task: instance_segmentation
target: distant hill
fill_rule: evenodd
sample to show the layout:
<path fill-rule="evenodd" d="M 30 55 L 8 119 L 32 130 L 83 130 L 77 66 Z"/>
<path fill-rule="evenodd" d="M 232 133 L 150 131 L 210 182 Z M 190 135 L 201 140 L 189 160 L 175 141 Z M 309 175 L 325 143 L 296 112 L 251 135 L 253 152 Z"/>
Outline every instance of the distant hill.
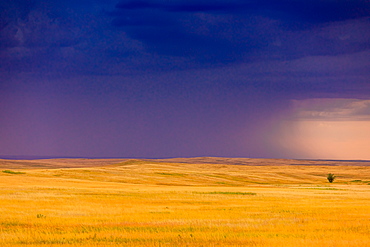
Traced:
<path fill-rule="evenodd" d="M 254 166 L 271 165 L 277 165 L 275 166 L 284 165 L 311 165 L 316 166 L 320 165 L 327 166 L 336 166 L 340 165 L 351 166 L 370 166 L 370 161 L 354 160 L 310 160 L 288 159 L 274 159 L 252 158 L 234 158 L 212 157 L 196 157 L 194 158 L 182 158 L 160 159 L 151 159 L 151 161 L 174 163 L 202 164 L 217 164 L 240 165 L 250 165 Z"/>
<path fill-rule="evenodd" d="M 0 159 L 0 168 L 13 169 L 45 169 L 68 168 L 75 168 L 94 167 L 98 167 L 103 166 L 110 165 L 122 162 L 127 161 L 127 159 L 95 159 L 73 158 L 70 159 L 64 158 L 60 159 L 46 159 L 24 160 L 14 160 Z"/>
<path fill-rule="evenodd" d="M 211 157 L 197 157 L 193 158 L 180 158 L 158 159 L 134 159 L 134 161 L 166 163 L 204 164 L 217 164 L 234 165 L 257 166 L 264 166 L 268 165 L 273 166 L 281 166 L 285 165 L 296 166 L 303 166 L 301 165 L 310 166 L 370 166 L 370 161 L 321 160 L 307 160 L 285 159 L 270 159 L 248 158 L 233 158 Z M 75 158 L 62 158 L 58 159 L 52 158 L 54 159 L 32 159 L 28 160 L 18 159 L 0 159 L 0 169 L 46 169 L 69 168 L 100 167 L 129 161 L 131 159 L 97 159 Z"/>

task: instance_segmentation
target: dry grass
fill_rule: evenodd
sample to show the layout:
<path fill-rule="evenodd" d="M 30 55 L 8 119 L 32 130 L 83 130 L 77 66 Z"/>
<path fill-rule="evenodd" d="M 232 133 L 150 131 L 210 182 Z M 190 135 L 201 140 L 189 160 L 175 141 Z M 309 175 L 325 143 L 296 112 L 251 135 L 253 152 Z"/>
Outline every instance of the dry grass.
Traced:
<path fill-rule="evenodd" d="M 281 164 L 277 165 L 247 166 L 215 164 L 191 164 L 133 160 L 117 164 L 78 168 L 38 169 L 24 169 L 18 170 L 3 163 L 2 169 L 15 172 L 0 173 L 0 206 L 2 215 L 0 219 L 0 246 L 300 246 L 370 246 L 370 167 L 353 164 L 349 166 L 311 165 L 298 166 Z M 332 185 L 326 181 L 326 173 L 333 173 L 338 177 Z M 67 167 L 73 167 L 72 160 Z"/>
<path fill-rule="evenodd" d="M 10 160 L 0 159 L 0 168 L 11 169 L 46 169 L 69 168 L 73 168 L 92 167 L 103 166 L 117 163 L 127 161 L 124 159 L 47 159 L 25 160 Z"/>

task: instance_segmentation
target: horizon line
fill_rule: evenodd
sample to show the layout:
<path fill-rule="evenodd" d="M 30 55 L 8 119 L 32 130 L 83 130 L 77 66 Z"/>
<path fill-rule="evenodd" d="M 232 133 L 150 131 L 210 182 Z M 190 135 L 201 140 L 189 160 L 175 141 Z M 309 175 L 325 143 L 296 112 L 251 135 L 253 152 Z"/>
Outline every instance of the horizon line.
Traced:
<path fill-rule="evenodd" d="M 268 159 L 291 160 L 296 160 L 319 161 L 326 161 L 349 162 L 370 162 L 370 160 L 356 159 L 318 159 L 296 158 L 276 158 L 256 157 L 250 158 L 252 157 L 237 157 L 215 156 L 200 156 L 178 157 L 159 157 L 155 158 L 149 157 L 122 157 L 102 156 L 98 157 L 80 156 L 59 156 L 37 155 L 0 155 L 0 159 L 9 160 L 29 160 L 52 159 L 155 159 L 172 159 L 181 158 L 185 159 L 196 158 L 217 158 L 240 159 L 264 159 L 268 160 Z"/>

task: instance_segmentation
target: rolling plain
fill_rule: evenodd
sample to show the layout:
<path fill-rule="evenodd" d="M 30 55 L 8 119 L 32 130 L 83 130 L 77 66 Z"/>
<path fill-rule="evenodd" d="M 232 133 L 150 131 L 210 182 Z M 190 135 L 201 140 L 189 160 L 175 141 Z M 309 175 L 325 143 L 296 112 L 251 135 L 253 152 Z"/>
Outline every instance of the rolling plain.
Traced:
<path fill-rule="evenodd" d="M 331 161 L 219 158 L 157 159 L 156 160 L 86 159 L 6 160 L 0 160 L 0 246 L 274 246 L 370 246 L 370 162 L 360 161 Z M 329 183 L 325 177 L 330 172 L 337 176 L 333 183 Z"/>

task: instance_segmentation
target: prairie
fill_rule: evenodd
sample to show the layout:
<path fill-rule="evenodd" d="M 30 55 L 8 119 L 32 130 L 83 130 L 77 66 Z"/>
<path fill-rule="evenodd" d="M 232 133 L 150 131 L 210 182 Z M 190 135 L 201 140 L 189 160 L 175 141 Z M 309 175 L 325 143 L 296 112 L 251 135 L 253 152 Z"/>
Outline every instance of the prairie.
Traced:
<path fill-rule="evenodd" d="M 18 161 L 0 160 L 0 246 L 300 246 L 370 246 L 370 162 L 355 162 L 243 159 L 197 158 L 191 159 L 148 160 L 86 160 L 78 159 Z M 337 177 L 334 183 L 328 183 L 325 176 L 333 172 Z"/>

